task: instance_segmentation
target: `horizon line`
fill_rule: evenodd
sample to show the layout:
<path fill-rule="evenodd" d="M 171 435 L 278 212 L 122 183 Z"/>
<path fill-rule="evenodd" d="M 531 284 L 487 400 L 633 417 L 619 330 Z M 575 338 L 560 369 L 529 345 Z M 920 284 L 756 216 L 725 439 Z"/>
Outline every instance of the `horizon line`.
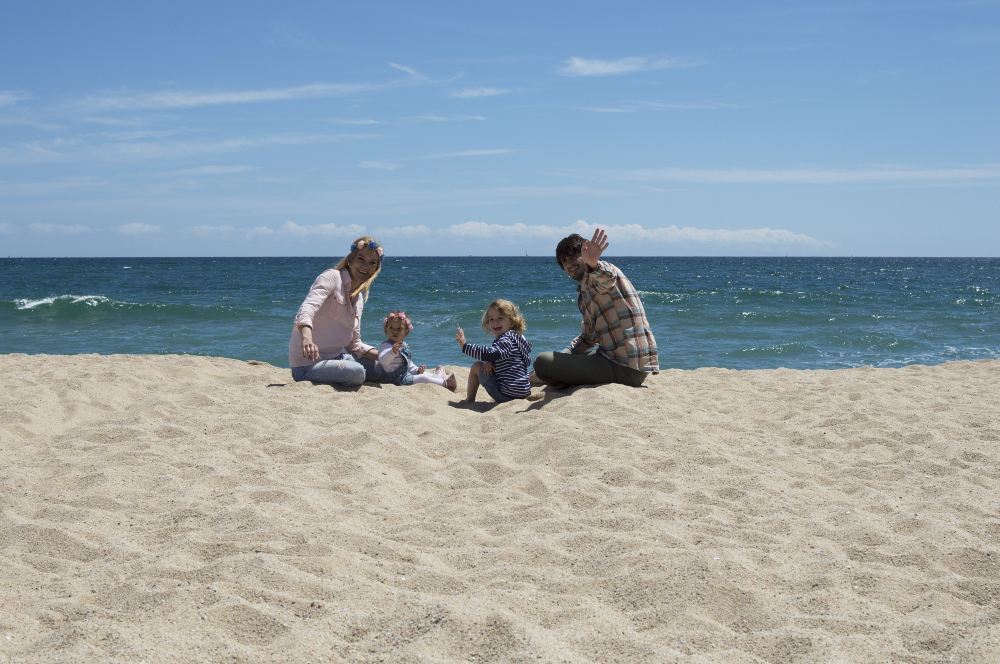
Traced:
<path fill-rule="evenodd" d="M 607 254 L 605 258 L 662 258 L 681 259 L 692 258 L 703 259 L 707 258 L 776 259 L 869 259 L 884 258 L 907 259 L 1000 259 L 1000 256 L 982 255 L 871 255 L 867 254 L 851 255 L 734 254 L 685 254 L 663 255 L 629 254 Z M 185 255 L 155 256 L 149 255 L 113 256 L 20 256 L 8 255 L 2 260 L 61 260 L 114 259 L 118 260 L 149 259 L 326 259 L 335 260 L 343 257 L 339 255 L 211 255 L 199 256 Z M 491 255 L 479 254 L 445 254 L 431 255 L 400 255 L 386 256 L 383 260 L 410 258 L 496 258 L 504 259 L 519 258 L 531 258 L 554 259 L 554 255 L 504 254 Z"/>

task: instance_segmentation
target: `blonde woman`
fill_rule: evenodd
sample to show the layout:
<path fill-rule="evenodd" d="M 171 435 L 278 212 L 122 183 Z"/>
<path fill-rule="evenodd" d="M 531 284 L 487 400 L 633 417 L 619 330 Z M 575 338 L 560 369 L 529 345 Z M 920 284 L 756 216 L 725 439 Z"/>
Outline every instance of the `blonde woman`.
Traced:
<path fill-rule="evenodd" d="M 360 386 L 366 379 L 366 366 L 372 368 L 377 357 L 377 350 L 360 339 L 360 324 L 364 306 L 372 283 L 380 272 L 384 250 L 373 237 L 363 236 L 352 242 L 349 253 L 334 267 L 323 272 L 316 278 L 296 314 L 289 343 L 289 362 L 294 380 L 348 386 Z"/>

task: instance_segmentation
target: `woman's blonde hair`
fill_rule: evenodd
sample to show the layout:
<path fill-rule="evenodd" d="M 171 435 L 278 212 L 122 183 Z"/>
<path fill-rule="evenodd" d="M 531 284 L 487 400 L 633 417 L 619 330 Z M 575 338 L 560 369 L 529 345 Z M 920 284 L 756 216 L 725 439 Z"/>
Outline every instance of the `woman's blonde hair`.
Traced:
<path fill-rule="evenodd" d="M 339 261 L 335 268 L 339 270 L 346 268 L 352 256 L 361 249 L 369 248 L 378 255 L 378 264 L 375 270 L 367 280 L 358 284 L 352 284 L 351 298 L 355 297 L 359 292 L 363 293 L 364 300 L 367 301 L 371 285 L 380 272 L 382 264 L 383 250 L 381 245 L 374 237 L 365 235 L 358 238 L 352 242 L 349 253 Z"/>
<path fill-rule="evenodd" d="M 488 320 L 490 309 L 495 309 L 510 319 L 512 323 L 512 329 L 522 334 L 526 331 L 527 323 L 516 304 L 506 299 L 497 299 L 492 301 L 485 311 L 482 318 L 481 323 L 482 328 L 488 332 L 489 328 Z"/>

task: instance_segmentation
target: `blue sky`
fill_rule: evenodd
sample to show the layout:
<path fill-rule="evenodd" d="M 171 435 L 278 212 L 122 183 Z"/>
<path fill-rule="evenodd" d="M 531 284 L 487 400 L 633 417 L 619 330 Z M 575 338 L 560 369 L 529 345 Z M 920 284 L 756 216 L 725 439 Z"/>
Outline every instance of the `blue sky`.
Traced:
<path fill-rule="evenodd" d="M 613 254 L 1000 256 L 1000 2 L 951 0 L 799 2 L 371 2 L 2 2 L 0 33 L 0 254 L 19 256 L 138 256 L 341 255 L 354 235 L 372 231 L 394 255 L 551 255 L 560 236 L 607 227 Z"/>

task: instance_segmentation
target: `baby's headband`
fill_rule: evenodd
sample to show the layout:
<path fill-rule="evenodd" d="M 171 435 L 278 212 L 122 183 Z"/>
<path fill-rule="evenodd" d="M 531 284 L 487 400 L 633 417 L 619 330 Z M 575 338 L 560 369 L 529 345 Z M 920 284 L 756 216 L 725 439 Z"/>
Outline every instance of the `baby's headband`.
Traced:
<path fill-rule="evenodd" d="M 387 325 L 390 320 L 396 318 L 400 319 L 404 323 L 405 323 L 409 331 L 413 331 L 413 324 L 408 317 L 406 313 L 402 311 L 396 312 L 391 312 L 385 317 L 384 322 L 384 326 Z"/>

